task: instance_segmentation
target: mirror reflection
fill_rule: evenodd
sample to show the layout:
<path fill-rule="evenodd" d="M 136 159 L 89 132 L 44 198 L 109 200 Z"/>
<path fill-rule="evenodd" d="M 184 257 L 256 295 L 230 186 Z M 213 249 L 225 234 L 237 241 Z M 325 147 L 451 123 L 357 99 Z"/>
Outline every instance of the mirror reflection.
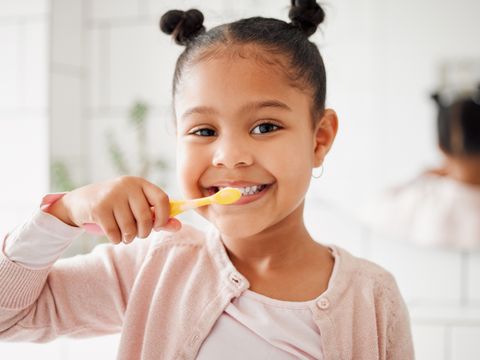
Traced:
<path fill-rule="evenodd" d="M 435 93 L 431 96 L 437 108 L 436 131 L 438 147 L 443 159 L 438 167 L 429 169 L 405 184 L 390 189 L 369 205 L 362 215 L 370 226 L 388 236 L 411 241 L 420 245 L 439 246 L 452 249 L 477 250 L 480 246 L 480 84 L 466 89 L 446 89 Z"/>

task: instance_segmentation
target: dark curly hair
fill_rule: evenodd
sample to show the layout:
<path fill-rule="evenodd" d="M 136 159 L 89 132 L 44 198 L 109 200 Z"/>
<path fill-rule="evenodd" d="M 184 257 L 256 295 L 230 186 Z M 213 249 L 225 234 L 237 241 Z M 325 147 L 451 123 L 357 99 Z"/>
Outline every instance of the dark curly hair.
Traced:
<path fill-rule="evenodd" d="M 437 124 L 438 143 L 441 149 L 446 153 L 452 155 L 480 155 L 480 84 L 475 93 L 459 95 L 448 98 L 438 93 L 433 94 L 432 97 L 435 101 L 438 107 Z"/>
<path fill-rule="evenodd" d="M 160 28 L 164 33 L 172 35 L 176 43 L 186 47 L 177 60 L 173 81 L 172 93 L 174 98 L 185 66 L 218 55 L 223 50 L 231 49 L 236 45 L 257 45 L 266 52 L 259 57 L 269 64 L 280 65 L 294 86 L 311 90 L 313 99 L 311 111 L 313 126 L 325 107 L 326 89 L 326 77 L 324 64 L 317 46 L 307 38 L 315 33 L 319 24 L 324 20 L 325 14 L 321 7 L 313 0 L 291 0 L 291 5 L 289 13 L 290 23 L 272 18 L 256 17 L 248 18 L 217 26 L 207 31 L 203 25 L 204 17 L 200 10 L 192 9 L 187 11 L 175 10 L 170 10 L 161 17 Z M 284 56 L 269 58 L 268 54 Z"/>

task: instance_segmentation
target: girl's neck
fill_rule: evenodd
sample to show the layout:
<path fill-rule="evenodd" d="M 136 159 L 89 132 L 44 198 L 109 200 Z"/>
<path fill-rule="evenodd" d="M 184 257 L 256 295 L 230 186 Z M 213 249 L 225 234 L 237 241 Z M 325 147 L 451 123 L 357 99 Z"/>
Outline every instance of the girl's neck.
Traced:
<path fill-rule="evenodd" d="M 472 185 L 480 185 L 480 156 L 460 157 L 452 157 L 448 156 L 446 159 L 446 166 L 448 174 L 450 177 L 461 182 Z"/>
<path fill-rule="evenodd" d="M 236 239 L 222 236 L 222 240 L 225 245 L 226 249 L 231 261 L 238 270 L 243 273 L 248 273 L 265 274 L 271 271 L 275 272 L 285 270 L 291 269 L 291 266 L 297 265 L 302 262 L 308 252 L 318 245 L 311 237 L 304 225 L 303 218 L 303 203 L 283 220 L 258 234 L 248 238 Z"/>

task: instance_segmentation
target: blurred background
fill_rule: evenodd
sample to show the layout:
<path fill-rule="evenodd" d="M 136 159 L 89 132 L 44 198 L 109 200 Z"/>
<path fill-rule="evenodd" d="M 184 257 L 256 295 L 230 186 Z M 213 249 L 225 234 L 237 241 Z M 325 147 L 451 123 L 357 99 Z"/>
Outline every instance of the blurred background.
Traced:
<path fill-rule="evenodd" d="M 417 359 L 480 359 L 480 251 L 419 246 L 376 234 L 355 215 L 369 200 L 384 189 L 406 181 L 440 161 L 435 132 L 436 108 L 429 95 L 436 89 L 451 83 L 469 86 L 473 78 L 480 79 L 480 45 L 478 41 L 480 5 L 478 0 L 334 0 L 321 2 L 326 12 L 326 21 L 311 39 L 320 48 L 327 69 L 327 106 L 337 110 L 340 121 L 339 132 L 320 179 L 313 179 L 307 198 L 305 216 L 307 225 L 319 242 L 339 244 L 353 253 L 379 263 L 394 274 L 410 310 Z M 181 196 L 175 180 L 175 137 L 172 125 L 171 84 L 175 62 L 182 49 L 158 29 L 158 20 L 163 13 L 174 8 L 186 10 L 197 6 L 205 15 L 207 29 L 215 25 L 249 16 L 273 17 L 287 20 L 289 1 L 267 0 L 209 1 L 179 0 L 0 0 L 0 233 L 4 234 L 26 219 L 39 204 L 43 195 L 49 192 L 67 191 L 85 184 L 124 174 L 144 176 L 166 190 L 171 197 Z M 0 343 L 1 359 L 83 359 L 88 356 L 115 359 L 119 335 L 80 340 L 63 338 L 47 344 Z M 74 242 L 64 256 L 88 252 L 97 244 L 106 240 L 85 235 Z M 204 227 L 203 220 L 191 213 L 181 215 L 183 220 Z"/>

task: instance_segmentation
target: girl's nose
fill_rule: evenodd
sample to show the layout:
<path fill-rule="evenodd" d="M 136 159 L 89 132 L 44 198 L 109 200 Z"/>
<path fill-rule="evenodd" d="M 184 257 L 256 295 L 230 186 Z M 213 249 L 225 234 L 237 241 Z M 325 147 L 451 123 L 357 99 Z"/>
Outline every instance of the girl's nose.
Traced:
<path fill-rule="evenodd" d="M 253 160 L 252 149 L 244 142 L 236 140 L 231 137 L 225 137 L 222 139 L 218 139 L 215 146 L 216 146 L 213 156 L 212 160 L 212 164 L 217 167 L 223 166 L 229 168 L 234 168 L 238 166 L 248 166 L 252 164 Z"/>

